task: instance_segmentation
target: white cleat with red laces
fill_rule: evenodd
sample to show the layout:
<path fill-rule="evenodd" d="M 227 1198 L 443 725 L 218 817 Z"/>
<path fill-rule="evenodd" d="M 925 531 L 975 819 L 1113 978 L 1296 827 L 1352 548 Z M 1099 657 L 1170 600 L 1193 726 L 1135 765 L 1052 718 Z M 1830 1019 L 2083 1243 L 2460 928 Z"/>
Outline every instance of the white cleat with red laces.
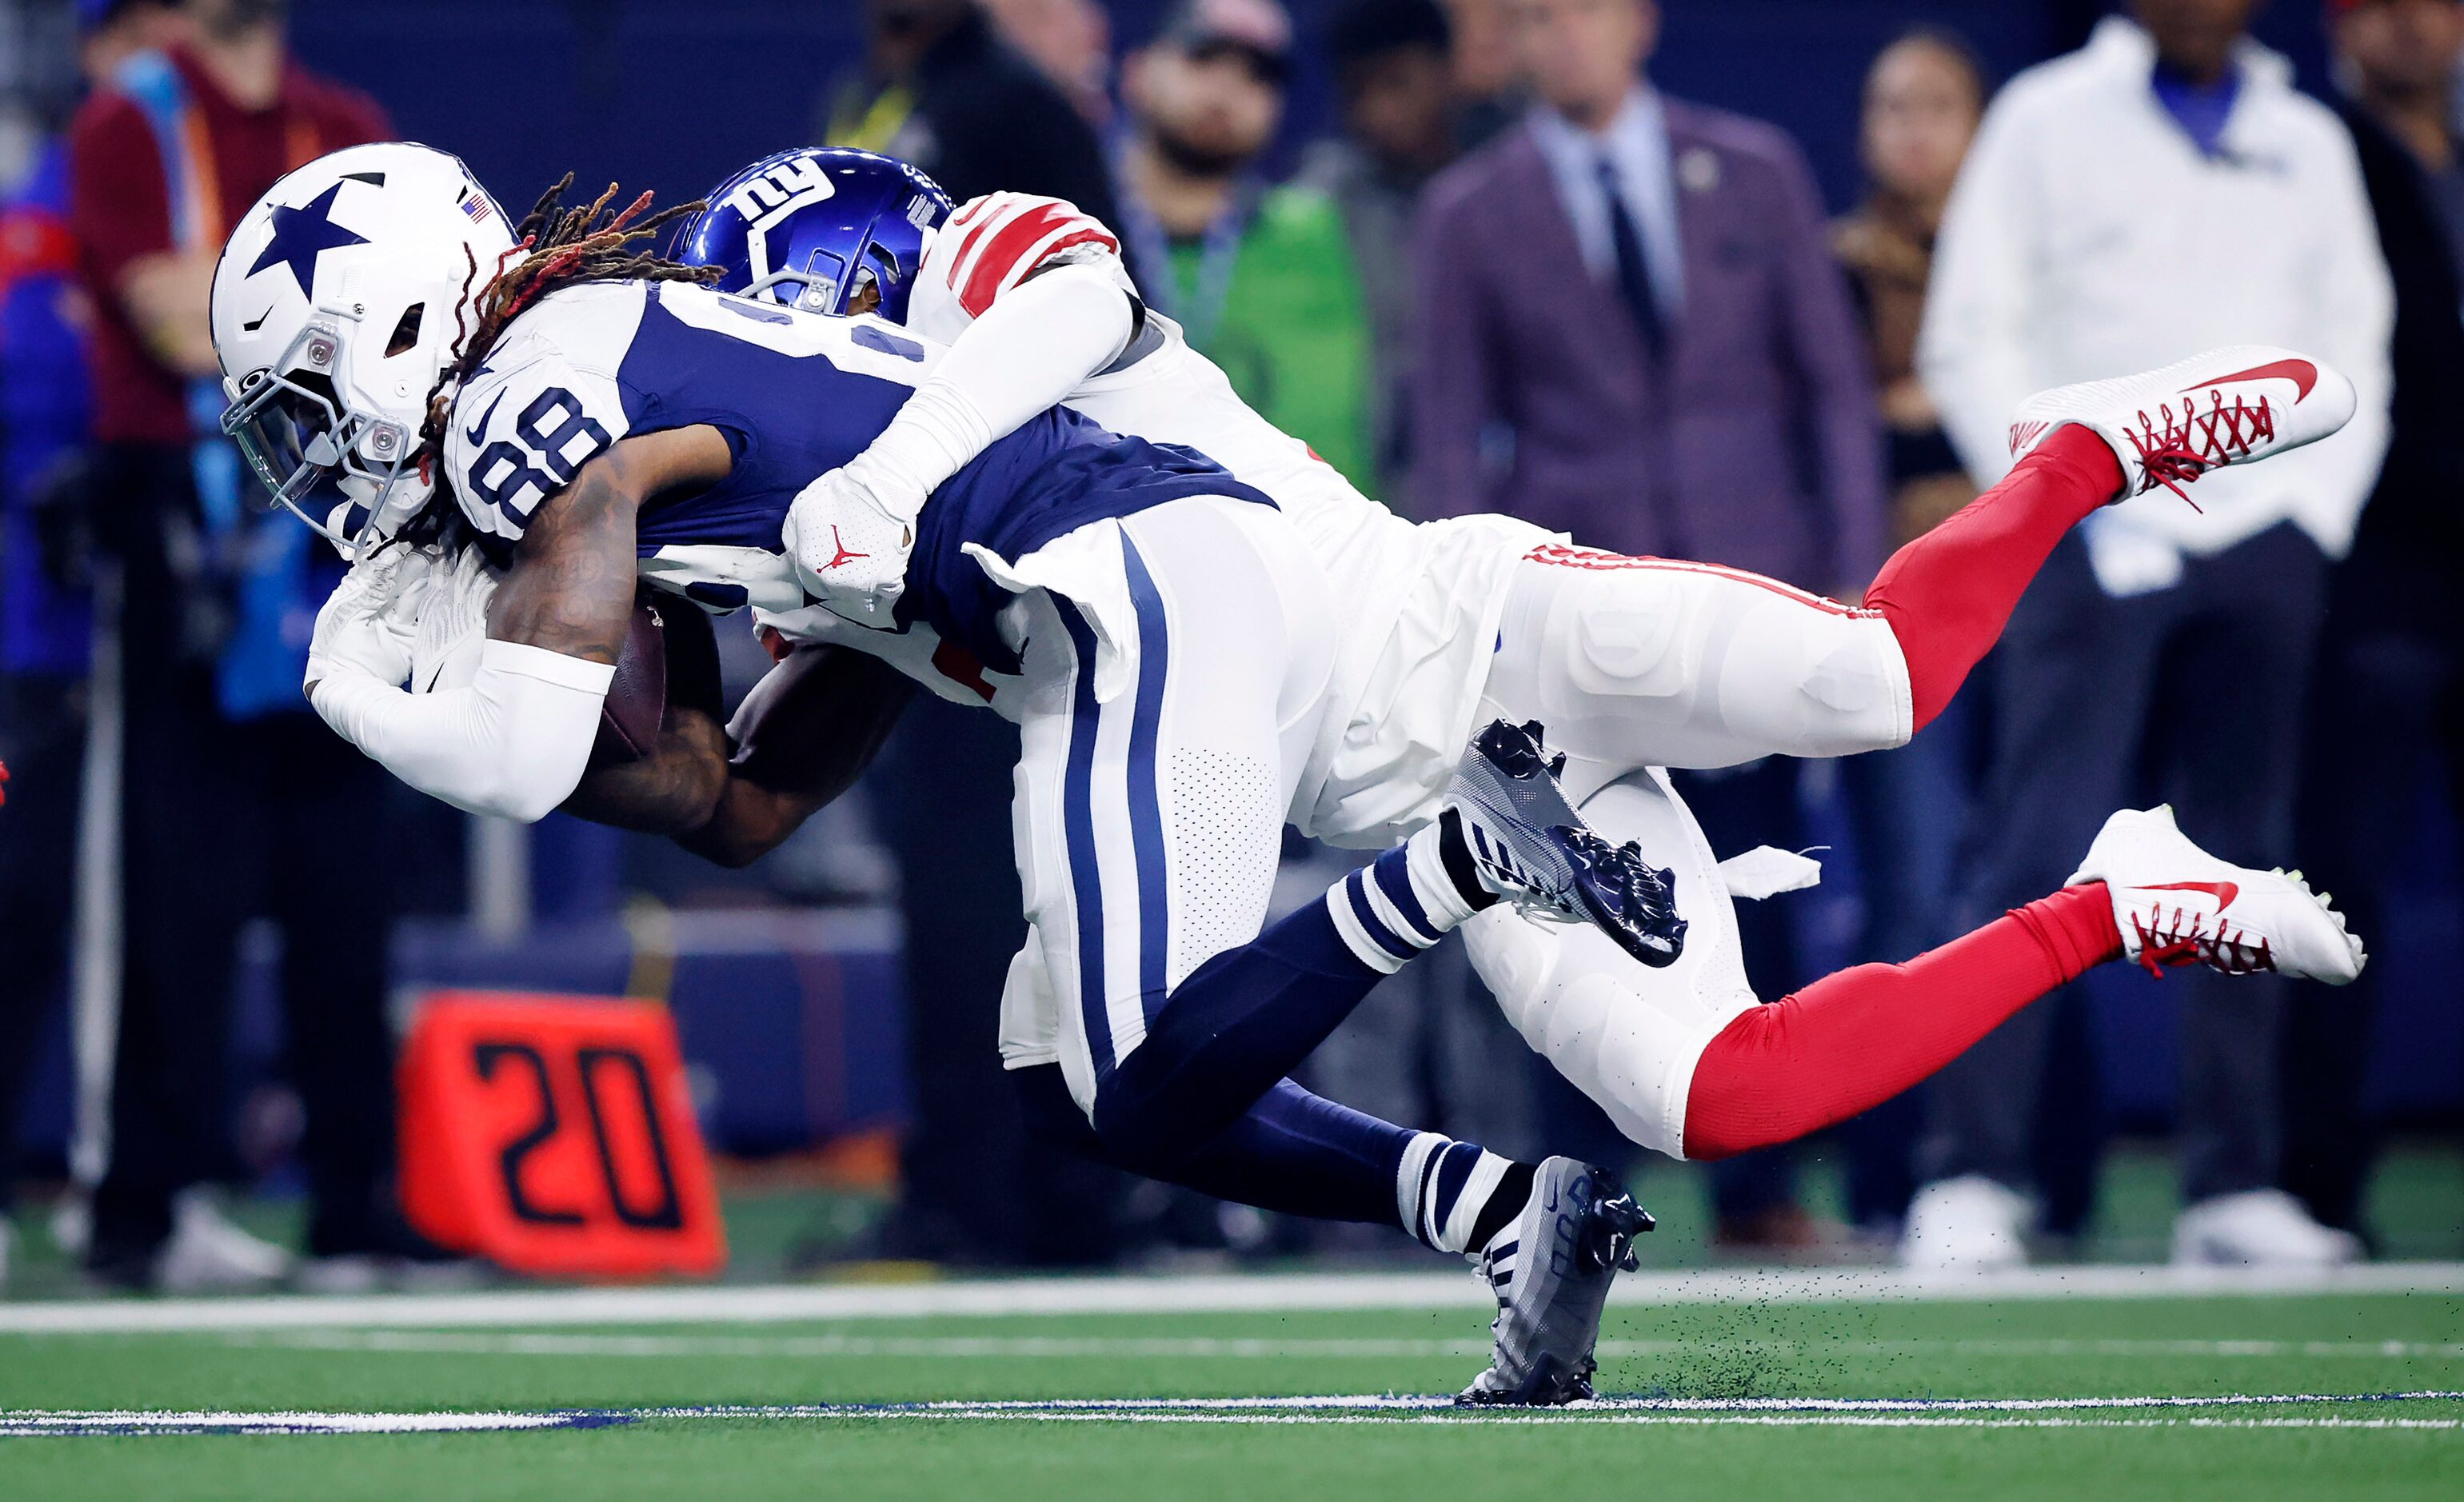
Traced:
<path fill-rule="evenodd" d="M 2255 461 L 2329 437 L 2348 423 L 2356 409 L 2355 387 L 2340 371 L 2295 351 L 2249 343 L 2219 348 L 2152 372 L 2055 388 L 2035 394 L 2021 405 L 2010 430 L 2011 453 L 2015 462 L 2066 423 L 2089 427 L 2114 450 L 2125 475 L 2121 500 L 2163 486 L 2189 501 L 2185 487 L 2211 470 Z"/>
<path fill-rule="evenodd" d="M 2116 812 L 2104 825 L 2070 885 L 2100 881 L 2107 885 L 2127 958 L 2156 973 L 2169 965 L 2198 962 L 2227 974 L 2275 973 L 2342 985 L 2357 979 L 2365 961 L 2364 947 L 2323 893 L 2313 893 L 2298 872 L 2257 871 L 2230 864 L 2199 849 L 2177 827 L 2169 805 L 2150 810 Z"/>

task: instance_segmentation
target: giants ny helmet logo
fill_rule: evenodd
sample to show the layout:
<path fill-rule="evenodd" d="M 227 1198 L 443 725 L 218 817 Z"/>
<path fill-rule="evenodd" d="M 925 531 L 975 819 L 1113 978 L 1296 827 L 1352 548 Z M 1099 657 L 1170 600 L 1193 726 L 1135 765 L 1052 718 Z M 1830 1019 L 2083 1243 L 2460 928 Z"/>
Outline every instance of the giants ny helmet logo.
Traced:
<path fill-rule="evenodd" d="M 753 282 L 759 282 L 773 274 L 767 232 L 800 210 L 829 199 L 836 192 L 823 162 L 809 155 L 790 156 L 743 180 L 723 201 L 747 222 L 746 242 Z M 837 279 L 817 279 L 807 284 L 805 302 L 818 308 L 835 300 Z"/>

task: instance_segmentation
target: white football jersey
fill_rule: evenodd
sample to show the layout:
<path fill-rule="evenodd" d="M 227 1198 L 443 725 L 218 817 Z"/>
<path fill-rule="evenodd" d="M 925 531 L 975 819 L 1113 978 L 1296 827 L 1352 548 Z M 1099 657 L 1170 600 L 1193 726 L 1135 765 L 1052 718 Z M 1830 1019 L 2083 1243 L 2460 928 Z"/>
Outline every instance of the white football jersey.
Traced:
<path fill-rule="evenodd" d="M 1552 535 L 1513 519 L 1483 516 L 1415 525 L 1361 493 L 1304 443 L 1281 431 L 1242 401 L 1220 367 L 1190 346 L 1177 322 L 1149 311 L 1147 330 L 1118 363 L 1071 392 L 1066 404 L 1112 431 L 1196 449 L 1273 499 L 1297 525 L 1349 609 L 1331 686 L 1328 730 L 1305 772 L 1289 816 L 1304 832 L 1347 846 L 1381 847 L 1428 820 L 1470 733 L 1513 563 Z M 929 244 L 911 310 L 911 326 L 938 342 L 951 342 L 998 297 L 1048 264 L 1096 264 L 1133 287 L 1115 237 L 1100 223 L 1061 200 L 1004 193 L 970 200 Z"/>

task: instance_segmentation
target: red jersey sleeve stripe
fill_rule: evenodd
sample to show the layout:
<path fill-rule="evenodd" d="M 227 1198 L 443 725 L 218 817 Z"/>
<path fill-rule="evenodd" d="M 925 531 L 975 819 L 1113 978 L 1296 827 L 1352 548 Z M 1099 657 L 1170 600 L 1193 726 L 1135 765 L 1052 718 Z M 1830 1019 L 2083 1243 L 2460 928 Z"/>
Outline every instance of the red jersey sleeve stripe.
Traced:
<path fill-rule="evenodd" d="M 1024 258 L 1046 235 L 1067 224 L 1070 216 L 1057 203 L 1048 203 L 1007 223 L 987 242 L 958 293 L 961 305 L 970 316 L 980 317 Z"/>
<path fill-rule="evenodd" d="M 994 194 L 974 200 L 962 214 L 976 214 L 974 221 L 966 226 L 951 259 L 948 280 L 954 292 L 959 290 L 972 256 L 979 252 L 987 234 L 996 230 L 1009 214 L 1008 194 Z"/>

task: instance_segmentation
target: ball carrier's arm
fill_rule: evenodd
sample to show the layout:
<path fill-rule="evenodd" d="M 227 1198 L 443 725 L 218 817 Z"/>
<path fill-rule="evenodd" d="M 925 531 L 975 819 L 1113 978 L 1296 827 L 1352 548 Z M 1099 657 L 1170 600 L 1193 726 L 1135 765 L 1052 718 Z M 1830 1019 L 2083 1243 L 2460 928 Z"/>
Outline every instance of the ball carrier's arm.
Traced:
<path fill-rule="evenodd" d="M 635 596 L 635 519 L 642 503 L 667 490 L 709 485 L 725 476 L 734 461 L 716 429 L 698 426 L 625 439 L 583 467 L 572 483 L 540 503 L 518 544 L 514 563 L 490 603 L 488 631 L 476 671 L 464 688 L 414 696 L 338 652 L 311 660 L 310 701 L 334 729 L 411 785 L 470 811 L 531 821 L 564 803 L 583 777 Z"/>
<path fill-rule="evenodd" d="M 679 657 L 715 649 L 705 634 L 670 638 L 670 702 L 659 746 L 647 758 L 590 769 L 562 808 L 595 822 L 673 837 L 681 847 L 724 867 L 743 867 L 781 843 L 809 816 L 848 790 L 875 758 L 913 696 L 913 684 L 877 658 L 827 645 L 797 648 L 759 682 L 723 728 L 715 694 L 698 695 L 696 683 L 715 684 L 715 665 L 680 665 Z"/>

